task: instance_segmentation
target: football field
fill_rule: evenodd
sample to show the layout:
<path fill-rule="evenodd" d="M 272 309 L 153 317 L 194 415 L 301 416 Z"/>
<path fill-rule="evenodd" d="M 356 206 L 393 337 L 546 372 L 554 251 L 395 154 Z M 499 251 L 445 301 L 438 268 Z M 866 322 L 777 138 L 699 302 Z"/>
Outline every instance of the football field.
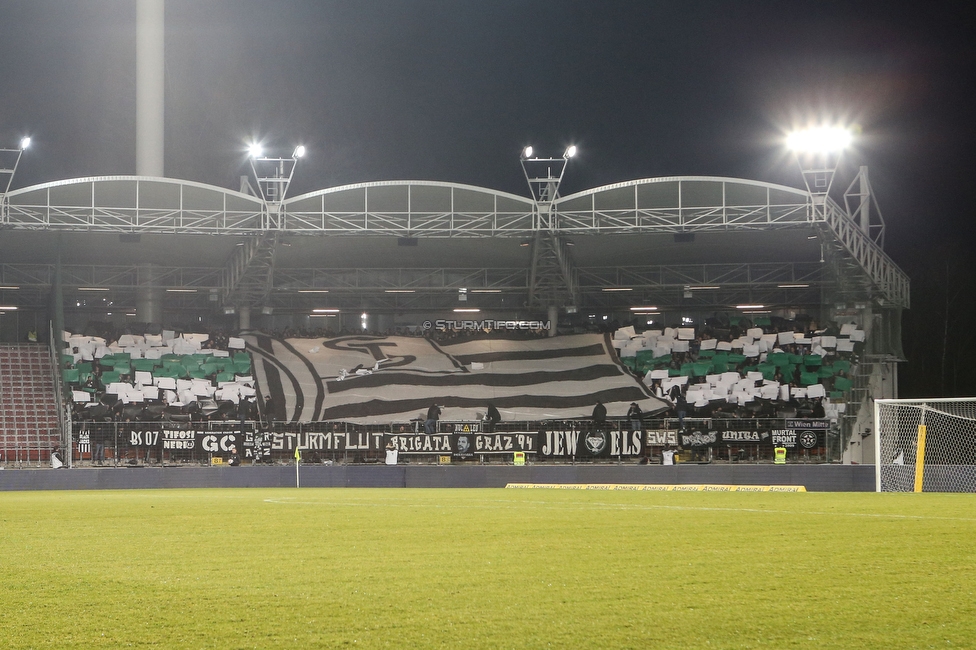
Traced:
<path fill-rule="evenodd" d="M 193 490 L 43 492 L 0 492 L 0 639 L 7 648 L 118 647 L 255 648 L 281 647 L 648 648 L 884 648 L 973 647 L 976 643 L 976 494 L 728 493 L 472 489 L 197 489 Z"/>

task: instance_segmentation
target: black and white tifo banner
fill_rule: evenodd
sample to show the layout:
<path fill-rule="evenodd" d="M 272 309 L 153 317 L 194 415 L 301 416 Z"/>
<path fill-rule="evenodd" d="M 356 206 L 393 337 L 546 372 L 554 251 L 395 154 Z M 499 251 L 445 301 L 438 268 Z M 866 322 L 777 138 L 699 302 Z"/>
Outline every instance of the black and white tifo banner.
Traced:
<path fill-rule="evenodd" d="M 473 458 L 481 455 L 510 454 L 517 452 L 549 457 L 624 457 L 639 456 L 644 452 L 643 432 L 611 431 L 574 431 L 565 431 L 474 433 L 441 433 L 430 435 L 419 433 L 311 432 L 277 432 L 265 434 L 265 442 L 273 452 L 293 452 L 297 445 L 305 451 L 320 452 L 380 452 L 390 445 L 403 455 L 449 455 L 459 458 Z"/>
<path fill-rule="evenodd" d="M 659 444 L 670 445 L 675 444 L 683 448 L 715 447 L 720 446 L 758 446 L 809 449 L 824 447 L 826 443 L 826 432 L 831 426 L 828 420 L 798 419 L 786 419 L 782 428 L 743 428 L 739 429 L 719 428 L 712 429 L 696 424 L 683 431 L 678 432 L 668 431 L 648 431 L 648 440 L 667 440 Z M 658 444 L 654 441 L 647 444 Z M 739 425 L 746 427 L 748 423 Z"/>
<path fill-rule="evenodd" d="M 417 337 L 354 335 L 325 339 L 277 339 L 257 333 L 244 336 L 255 362 L 254 372 L 261 394 L 272 398 L 276 419 L 294 422 L 341 421 L 362 424 L 379 424 L 424 419 L 431 404 L 440 405 L 442 420 L 480 420 L 490 402 L 498 409 L 503 421 L 567 420 L 589 417 L 597 400 L 605 403 L 609 417 L 624 417 L 632 401 L 648 416 L 666 410 L 670 404 L 652 395 L 645 385 L 622 368 L 606 334 L 586 334 L 522 340 L 498 338 L 472 338 L 443 343 Z"/>
<path fill-rule="evenodd" d="M 169 452 L 191 452 L 195 455 L 200 454 L 209 454 L 223 456 L 236 454 L 244 459 L 257 458 L 262 447 L 267 446 L 261 442 L 264 434 L 254 432 L 249 424 L 242 430 L 239 425 L 220 428 L 198 429 L 190 425 L 168 425 L 153 424 L 148 426 L 134 425 L 119 433 L 119 443 L 134 447 L 149 449 L 159 449 Z"/>

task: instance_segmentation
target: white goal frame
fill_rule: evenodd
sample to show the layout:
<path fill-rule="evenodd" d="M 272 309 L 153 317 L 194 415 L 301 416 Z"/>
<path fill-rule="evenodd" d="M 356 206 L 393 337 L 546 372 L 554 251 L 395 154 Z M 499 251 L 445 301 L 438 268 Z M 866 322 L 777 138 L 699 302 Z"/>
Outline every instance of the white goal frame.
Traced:
<path fill-rule="evenodd" d="M 874 403 L 874 415 L 876 491 L 903 491 L 976 492 L 976 397 L 963 398 L 897 399 L 877 399 Z"/>

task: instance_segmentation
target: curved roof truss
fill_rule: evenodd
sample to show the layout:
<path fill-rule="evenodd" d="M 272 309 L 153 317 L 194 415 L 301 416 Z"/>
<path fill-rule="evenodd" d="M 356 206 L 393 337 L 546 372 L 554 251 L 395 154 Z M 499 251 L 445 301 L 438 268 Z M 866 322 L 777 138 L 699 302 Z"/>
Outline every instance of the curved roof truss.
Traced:
<path fill-rule="evenodd" d="M 4 196 L 0 226 L 22 229 L 101 232 L 205 234 L 258 232 L 267 228 L 264 202 L 256 197 L 210 185 L 174 179 L 131 176 L 110 176 L 81 178 L 41 184 L 13 191 Z"/>
<path fill-rule="evenodd" d="M 531 199 L 480 187 L 432 181 L 388 181 L 364 183 L 321 190 L 292 198 L 282 202 L 280 228 L 287 232 L 307 234 L 320 233 L 331 234 L 388 235 L 404 237 L 426 236 L 447 237 L 480 237 L 521 236 L 534 230 L 534 203 Z"/>
<path fill-rule="evenodd" d="M 805 191 L 774 184 L 719 177 L 665 177 L 624 182 L 587 190 L 558 199 L 553 205 L 552 229 L 562 232 L 594 233 L 675 232 L 782 228 L 809 225 L 814 219 L 809 195 Z"/>
<path fill-rule="evenodd" d="M 629 181 L 600 187 L 559 198 L 550 204 L 481 187 L 430 181 L 394 181 L 361 183 L 312 192 L 278 203 L 267 203 L 254 196 L 192 181 L 134 176 L 108 176 L 58 181 L 20 189 L 0 196 L 0 228 L 94 232 L 258 235 L 264 233 L 342 235 L 379 235 L 403 237 L 523 237 L 547 231 L 550 235 L 660 233 L 782 229 L 817 225 L 832 231 L 836 242 L 864 270 L 870 281 L 899 306 L 908 306 L 908 278 L 856 224 L 849 214 L 829 198 L 817 204 L 804 190 L 761 182 L 718 177 L 670 177 Z"/>
<path fill-rule="evenodd" d="M 808 224 L 816 219 L 808 194 L 802 190 L 754 181 L 709 177 L 671 177 L 630 181 L 587 190 L 558 199 L 549 210 L 537 210 L 537 204 L 528 198 L 476 186 L 428 181 L 390 181 L 363 183 L 325 189 L 292 198 L 278 204 L 268 204 L 256 197 L 210 185 L 173 179 L 127 176 L 82 178 L 41 184 L 8 193 L 3 200 L 2 225 L 10 228 L 114 232 L 145 232 L 189 234 L 254 233 L 269 230 L 298 234 L 369 235 L 444 237 L 522 237 L 539 230 L 597 234 L 781 228 Z"/>

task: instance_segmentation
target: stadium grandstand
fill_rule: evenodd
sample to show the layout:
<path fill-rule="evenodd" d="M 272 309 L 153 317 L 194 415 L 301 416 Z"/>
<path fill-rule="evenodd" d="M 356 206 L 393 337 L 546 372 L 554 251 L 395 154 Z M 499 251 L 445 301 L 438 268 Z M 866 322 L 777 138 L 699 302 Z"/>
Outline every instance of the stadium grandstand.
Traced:
<path fill-rule="evenodd" d="M 4 463 L 46 463 L 56 448 L 69 465 L 288 461 L 299 447 L 312 462 L 380 462 L 390 446 L 420 462 L 492 462 L 520 450 L 536 461 L 658 461 L 664 449 L 678 450 L 682 461 L 772 463 L 774 447 L 788 446 L 790 461 L 873 463 L 871 445 L 860 445 L 871 419 L 870 399 L 896 397 L 900 312 L 909 306 L 909 280 L 883 251 L 884 225 L 863 167 L 839 202 L 823 191 L 732 178 L 676 177 L 632 180 L 560 197 L 559 182 L 570 157 L 543 159 L 522 155 L 530 197 L 446 182 L 386 181 L 330 188 L 288 198 L 288 181 L 300 158 L 256 158 L 239 191 L 151 175 L 78 178 L 15 189 L 3 194 L 0 246 L 0 382 L 4 382 L 0 442 Z M 516 445 L 494 449 L 485 433 L 486 428 L 521 435 Z M 428 409 L 440 407 L 433 441 L 424 436 Z M 598 401 L 607 407 L 607 423 L 592 421 Z M 633 404 L 643 412 L 638 423 L 627 413 Z"/>
<path fill-rule="evenodd" d="M 688 176 L 630 180 L 561 196 L 560 185 L 577 147 L 548 158 L 526 147 L 519 158 L 529 191 L 524 195 L 450 182 L 406 181 L 364 182 L 289 196 L 289 188 L 306 148 L 278 158 L 255 144 L 237 190 L 167 177 L 163 163 L 163 2 L 145 2 L 136 14 L 136 175 L 74 178 L 18 188 L 12 183 L 28 140 L 0 155 L 0 464 L 143 465 L 292 462 L 366 463 L 403 459 L 418 463 L 569 462 L 652 463 L 674 456 L 685 462 L 872 463 L 874 446 L 861 444 L 872 416 L 869 400 L 896 397 L 901 311 L 909 307 L 909 279 L 884 252 L 884 221 L 863 166 L 845 192 L 830 192 L 847 131 L 815 128 L 792 139 L 806 189 L 744 179 Z"/>

